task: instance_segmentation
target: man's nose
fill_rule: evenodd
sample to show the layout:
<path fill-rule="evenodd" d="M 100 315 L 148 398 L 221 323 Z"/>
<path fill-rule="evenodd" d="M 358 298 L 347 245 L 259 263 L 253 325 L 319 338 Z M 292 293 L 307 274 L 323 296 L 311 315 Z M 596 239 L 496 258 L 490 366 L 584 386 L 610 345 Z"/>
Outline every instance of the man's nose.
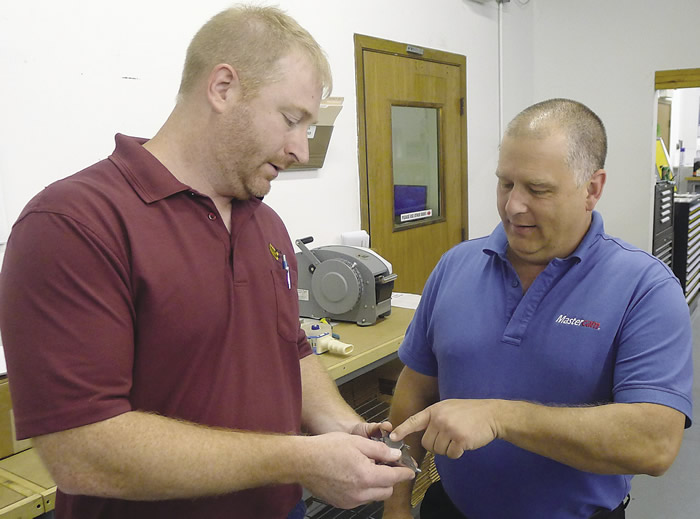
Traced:
<path fill-rule="evenodd" d="M 309 159 L 309 149 L 307 131 L 306 127 L 300 126 L 299 128 L 289 134 L 289 138 L 287 146 L 287 152 L 294 156 L 296 162 L 301 163 L 306 163 Z"/>
<path fill-rule="evenodd" d="M 527 211 L 527 198 L 525 194 L 518 187 L 514 187 L 510 192 L 507 199 L 505 206 L 506 211 L 509 215 L 513 215 L 523 213 Z"/>

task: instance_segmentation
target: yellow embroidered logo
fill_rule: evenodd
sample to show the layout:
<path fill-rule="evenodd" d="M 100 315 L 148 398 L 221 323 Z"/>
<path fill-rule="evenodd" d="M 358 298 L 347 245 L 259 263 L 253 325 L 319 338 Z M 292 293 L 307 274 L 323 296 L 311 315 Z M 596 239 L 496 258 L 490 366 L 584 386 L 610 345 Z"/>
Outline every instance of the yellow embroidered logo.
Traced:
<path fill-rule="evenodd" d="M 270 242 L 269 244 L 269 248 L 270 252 L 275 259 L 275 260 L 279 261 L 280 259 L 280 253 Z"/>

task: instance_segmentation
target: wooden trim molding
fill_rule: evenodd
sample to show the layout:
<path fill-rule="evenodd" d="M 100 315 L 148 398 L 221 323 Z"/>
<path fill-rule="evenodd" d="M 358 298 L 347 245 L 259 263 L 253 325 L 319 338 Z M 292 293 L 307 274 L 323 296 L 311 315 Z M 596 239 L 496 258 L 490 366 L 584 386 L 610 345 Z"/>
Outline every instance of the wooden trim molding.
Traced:
<path fill-rule="evenodd" d="M 661 71 L 657 71 L 655 74 L 655 90 L 700 87 L 700 68 L 696 68 L 694 69 L 685 69 Z"/>

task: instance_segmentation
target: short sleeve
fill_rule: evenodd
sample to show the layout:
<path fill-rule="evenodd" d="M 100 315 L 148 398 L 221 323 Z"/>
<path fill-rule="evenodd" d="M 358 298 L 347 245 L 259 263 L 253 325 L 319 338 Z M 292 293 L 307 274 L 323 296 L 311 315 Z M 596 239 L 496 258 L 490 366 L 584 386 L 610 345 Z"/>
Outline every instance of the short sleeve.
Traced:
<path fill-rule="evenodd" d="M 399 349 L 399 358 L 407 366 L 417 372 L 427 376 L 438 377 L 438 363 L 432 345 L 430 326 L 439 289 L 445 257 L 444 255 L 427 280 L 420 302 Z"/>
<path fill-rule="evenodd" d="M 100 240 L 96 234 L 70 217 L 48 212 L 35 212 L 24 216 L 14 227 L 8 243 L 0 280 L 0 324 L 7 362 L 18 436 L 22 438 L 54 432 L 103 420 L 130 410 L 129 396 L 133 361 L 133 310 L 129 289 L 129 276 L 122 257 Z"/>
<path fill-rule="evenodd" d="M 678 282 L 673 278 L 667 278 L 652 286 L 631 305 L 619 332 L 618 348 L 613 389 L 614 401 L 628 403 L 649 402 L 668 406 L 686 414 L 686 426 L 690 426 L 692 419 L 692 337 L 689 310 Z"/>

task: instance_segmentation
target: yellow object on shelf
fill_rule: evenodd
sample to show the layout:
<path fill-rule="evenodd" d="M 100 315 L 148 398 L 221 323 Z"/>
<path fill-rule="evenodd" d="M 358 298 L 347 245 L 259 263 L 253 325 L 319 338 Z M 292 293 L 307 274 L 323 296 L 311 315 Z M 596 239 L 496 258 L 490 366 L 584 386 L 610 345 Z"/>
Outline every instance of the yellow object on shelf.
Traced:
<path fill-rule="evenodd" d="M 656 138 L 656 165 L 657 173 L 661 180 L 673 180 L 673 172 L 670 163 L 670 159 L 663 140 L 659 137 Z M 667 178 L 664 178 L 666 174 Z"/>

